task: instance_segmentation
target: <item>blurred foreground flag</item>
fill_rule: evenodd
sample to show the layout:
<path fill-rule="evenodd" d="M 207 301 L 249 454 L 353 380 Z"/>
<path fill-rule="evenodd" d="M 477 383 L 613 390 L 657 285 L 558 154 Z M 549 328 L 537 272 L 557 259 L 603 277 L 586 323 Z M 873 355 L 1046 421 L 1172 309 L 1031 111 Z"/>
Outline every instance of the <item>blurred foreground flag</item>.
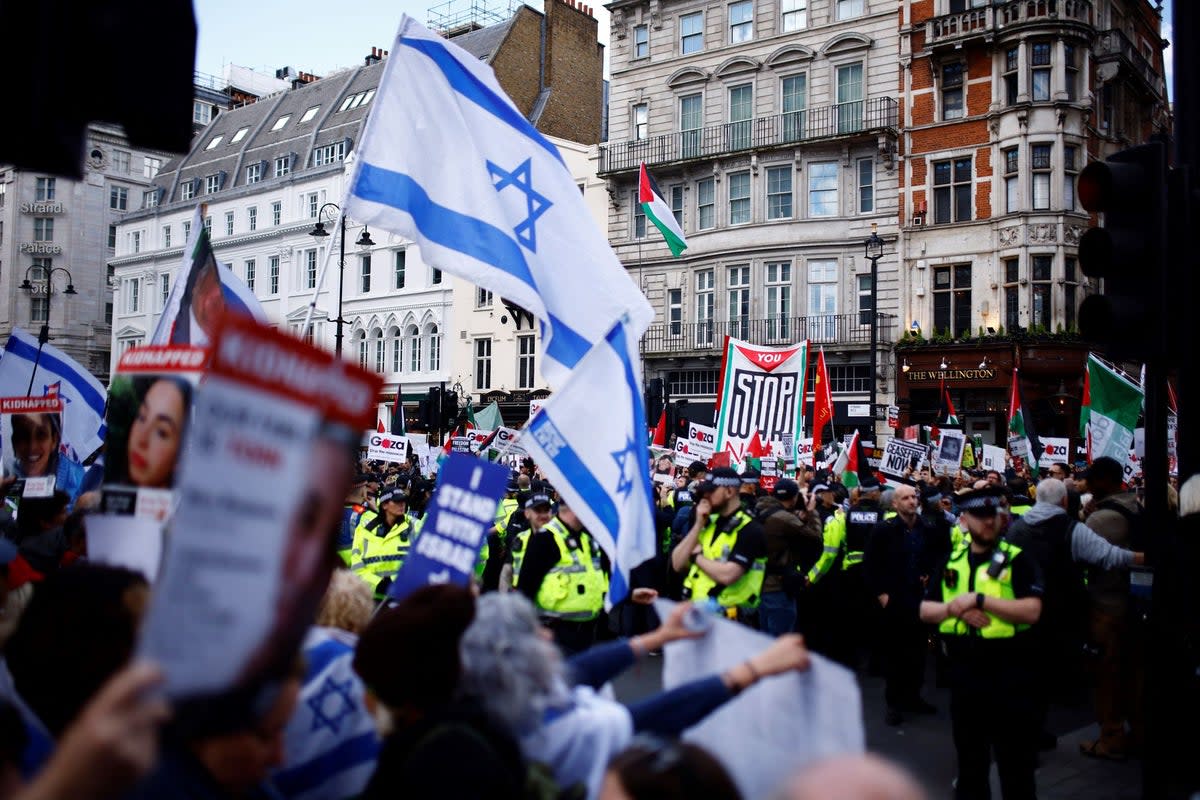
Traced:
<path fill-rule="evenodd" d="M 423 258 L 435 267 L 472 282 L 527 309 L 542 321 L 546 355 L 541 370 L 553 387 L 561 385 L 569 370 L 622 319 L 627 320 L 628 334 L 636 340 L 647 327 L 654 313 L 609 246 L 604 233 L 589 214 L 578 186 L 555 145 L 542 136 L 511 102 L 487 65 L 405 15 L 386 64 L 380 87 L 361 138 L 343 210 L 353 220 L 407 237 L 419 245 Z"/>
<path fill-rule="evenodd" d="M 614 563 L 609 602 L 615 605 L 629 593 L 629 571 L 655 555 L 655 526 L 645 440 L 646 422 L 634 356 L 637 340 L 619 321 L 604 339 L 585 355 L 559 390 L 550 397 L 522 431 L 521 444 Z"/>
<path fill-rule="evenodd" d="M 106 389 L 90 372 L 63 351 L 49 344 L 43 344 L 40 349 L 38 339 L 25 331 L 14 327 L 0 359 L 0 396 L 41 396 L 57 394 L 64 398 L 63 424 L 60 447 L 62 452 L 76 461 L 82 461 L 99 449 L 104 442 L 105 434 L 104 418 L 107 400 Z"/>

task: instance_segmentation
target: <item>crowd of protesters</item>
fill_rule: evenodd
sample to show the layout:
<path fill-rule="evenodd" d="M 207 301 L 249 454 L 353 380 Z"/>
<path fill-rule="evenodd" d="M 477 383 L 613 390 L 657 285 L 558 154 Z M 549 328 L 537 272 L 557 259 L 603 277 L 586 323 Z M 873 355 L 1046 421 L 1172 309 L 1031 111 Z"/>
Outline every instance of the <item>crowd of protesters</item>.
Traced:
<path fill-rule="evenodd" d="M 1116 462 L 1101 458 L 1080 472 L 1059 463 L 1040 476 L 967 470 L 951 478 L 918 473 L 901 483 L 865 474 L 850 488 L 834 475 L 804 467 L 764 488 L 758 471 L 692 464 L 657 490 L 659 554 L 633 570 L 631 599 L 604 613 L 610 565 L 569 506 L 527 461 L 514 470 L 471 587 L 429 586 L 395 605 L 382 600 L 420 529 L 435 483 L 412 465 L 362 463 L 350 486 L 336 548 L 341 560 L 296 665 L 233 727 L 199 732 L 177 727 L 158 688 L 164 679 L 155 666 L 134 660 L 138 631 L 151 591 L 144 575 L 87 561 L 85 508 L 69 513 L 63 497 L 25 503 L 0 540 L 0 698 L 0 798 L 448 797 L 740 798 L 719 758 L 676 737 L 754 684 L 773 675 L 807 669 L 813 652 L 885 677 L 888 725 L 937 710 L 921 696 L 928 664 L 951 691 L 951 718 L 959 762 L 958 797 L 983 797 L 993 754 L 1006 798 L 1032 797 L 1036 749 L 1056 746 L 1045 726 L 1046 709 L 1092 686 L 1100 737 L 1083 745 L 1082 756 L 1121 760 L 1139 755 L 1144 722 L 1138 695 L 1142 628 L 1129 574 L 1145 561 L 1141 499 Z M 694 606 L 757 627 L 775 640 L 731 669 L 624 706 L 603 688 L 613 677 L 676 640 L 706 635 L 684 619 Z M 777 790 L 780 798 L 856 797 L 923 798 L 923 790 L 901 769 L 869 755 L 814 763 Z M 1200 513 L 1200 478 L 1169 495 L 1193 547 Z M 649 605 L 657 596 L 687 601 L 661 621 Z"/>

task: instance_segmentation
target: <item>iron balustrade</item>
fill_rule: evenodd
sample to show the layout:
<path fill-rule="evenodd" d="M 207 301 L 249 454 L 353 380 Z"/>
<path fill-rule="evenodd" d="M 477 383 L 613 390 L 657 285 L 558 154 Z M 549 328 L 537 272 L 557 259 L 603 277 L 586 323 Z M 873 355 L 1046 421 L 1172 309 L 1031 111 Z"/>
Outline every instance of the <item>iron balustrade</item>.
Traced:
<path fill-rule="evenodd" d="M 654 165 L 717 157 L 739 152 L 775 148 L 822 139 L 883 132 L 896 133 L 898 126 L 898 102 L 889 96 L 835 104 L 715 126 L 687 130 L 636 140 L 600 145 L 600 173 L 605 174 L 638 169 L 640 164 Z"/>
<path fill-rule="evenodd" d="M 721 352 L 726 335 L 761 345 L 787 345 L 806 339 L 814 344 L 869 344 L 871 340 L 870 311 L 845 314 L 819 315 L 692 322 L 669 322 L 651 324 L 641 339 L 640 349 L 643 354 Z M 877 316 L 878 343 L 893 342 L 896 320 L 895 315 L 880 312 Z"/>

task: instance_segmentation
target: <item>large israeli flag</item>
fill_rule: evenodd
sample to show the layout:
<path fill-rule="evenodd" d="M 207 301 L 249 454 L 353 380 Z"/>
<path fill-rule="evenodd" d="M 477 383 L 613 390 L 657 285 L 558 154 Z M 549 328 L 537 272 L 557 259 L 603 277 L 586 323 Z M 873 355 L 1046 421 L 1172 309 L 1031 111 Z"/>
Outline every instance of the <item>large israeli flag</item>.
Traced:
<path fill-rule="evenodd" d="M 645 436 L 646 424 L 640 387 L 635 366 L 637 341 L 620 321 L 578 363 L 565 384 L 549 398 L 525 428 L 520 441 L 564 499 L 611 558 L 613 570 L 609 599 L 614 605 L 629 593 L 629 570 L 655 555 L 655 524 Z"/>
<path fill-rule="evenodd" d="M 631 336 L 639 337 L 652 319 L 652 310 L 610 248 L 602 230 L 591 218 L 580 191 L 555 146 L 540 134 L 511 102 L 487 65 L 405 15 L 387 63 L 374 105 L 363 132 L 343 210 L 353 220 L 407 237 L 419 245 L 424 259 L 432 265 L 472 282 L 524 307 L 542 321 L 545 357 L 541 370 L 553 387 L 619 319 L 626 318 Z"/>
<path fill-rule="evenodd" d="M 101 447 L 106 433 L 104 419 L 107 400 L 106 389 L 90 372 L 63 351 L 49 344 L 42 345 L 39 352 L 38 339 L 22 329 L 13 328 L 0 361 L 0 396 L 42 396 L 55 393 L 63 397 L 64 405 L 61 447 L 64 455 L 81 462 Z"/>

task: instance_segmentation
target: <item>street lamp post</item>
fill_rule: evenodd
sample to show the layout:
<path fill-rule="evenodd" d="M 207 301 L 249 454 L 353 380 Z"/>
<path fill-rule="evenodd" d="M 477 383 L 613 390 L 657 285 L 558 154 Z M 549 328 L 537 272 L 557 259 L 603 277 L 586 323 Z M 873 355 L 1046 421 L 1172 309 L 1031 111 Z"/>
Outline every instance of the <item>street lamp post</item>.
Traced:
<path fill-rule="evenodd" d="M 877 281 L 877 261 L 883 254 L 884 241 L 877 235 L 877 223 L 872 223 L 870 236 L 865 240 L 865 256 L 871 263 L 870 324 L 870 410 L 873 432 L 875 423 L 877 398 L 877 348 L 878 344 Z"/>
<path fill-rule="evenodd" d="M 339 258 L 338 263 L 339 271 L 337 317 L 335 321 L 335 354 L 341 359 L 343 348 L 343 293 L 345 258 L 345 247 L 346 225 L 345 218 L 341 217 L 339 228 Z M 341 208 L 336 204 L 328 201 L 318 210 L 317 221 L 309 235 L 316 237 L 326 237 L 330 235 L 325 229 L 325 222 L 322 217 L 327 208 L 336 209 L 340 214 Z M 376 244 L 369 235 L 369 231 L 365 225 L 362 234 L 355 244 L 360 247 L 368 247 Z M 307 335 L 308 331 L 303 331 L 301 335 Z"/>
<path fill-rule="evenodd" d="M 26 271 L 24 280 L 19 288 L 32 293 L 36 292 L 38 287 L 30 281 L 29 276 L 35 270 L 39 270 L 45 279 L 46 309 L 46 317 L 40 328 L 38 339 L 38 350 L 36 355 L 27 390 L 27 395 L 31 394 L 43 346 L 49 341 L 49 326 L 51 310 L 51 300 L 53 293 L 52 279 L 54 274 L 60 272 L 66 274 L 68 283 L 63 293 L 67 295 L 73 295 L 77 294 L 73 284 L 73 277 L 68 269 L 61 267 L 52 267 L 48 269 L 40 265 L 31 265 Z"/>

